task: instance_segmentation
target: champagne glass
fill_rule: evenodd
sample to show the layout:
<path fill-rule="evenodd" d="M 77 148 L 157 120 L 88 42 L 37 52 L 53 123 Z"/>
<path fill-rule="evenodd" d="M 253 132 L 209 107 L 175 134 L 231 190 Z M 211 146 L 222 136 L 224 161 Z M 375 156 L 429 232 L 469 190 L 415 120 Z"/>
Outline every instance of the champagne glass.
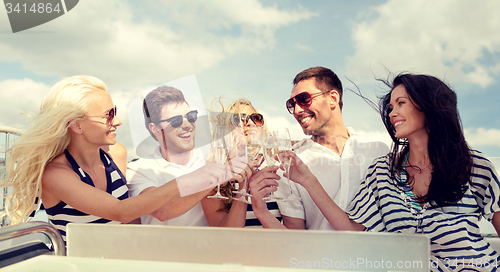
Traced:
<path fill-rule="evenodd" d="M 264 128 L 260 126 L 251 126 L 247 138 L 247 144 L 246 149 L 249 162 L 254 164 L 254 170 L 262 164 L 264 160 L 264 156 L 262 146 L 262 139 L 264 131 Z"/>
<path fill-rule="evenodd" d="M 281 128 L 283 129 L 274 130 L 273 133 L 275 141 L 278 151 L 278 158 L 279 162 L 283 165 L 287 178 L 288 186 L 289 184 L 290 194 L 288 198 L 281 200 L 284 201 L 291 201 L 300 200 L 301 198 L 293 195 L 292 187 L 291 186 L 291 182 L 289 178 L 289 173 L 291 162 L 291 157 L 287 156 L 287 151 L 291 149 L 291 139 L 290 134 L 287 128 Z"/>
<path fill-rule="evenodd" d="M 246 137 L 246 153 L 248 160 L 248 162 L 257 165 L 254 167 L 258 168 L 264 160 L 264 157 L 262 149 L 262 139 L 263 127 L 259 126 L 250 126 L 248 133 Z M 252 203 L 246 199 L 247 195 L 251 197 L 251 194 L 247 193 L 248 184 L 248 180 L 249 179 L 245 178 L 245 182 L 242 189 L 241 187 L 239 191 L 233 192 L 241 195 L 241 197 L 234 200 L 242 201 L 246 203 Z"/>
<path fill-rule="evenodd" d="M 276 160 L 275 158 L 278 152 L 278 148 L 275 142 L 275 140 L 273 134 L 269 132 L 264 132 L 263 134 L 262 147 L 264 152 L 264 156 L 267 164 L 268 166 L 272 166 L 276 164 Z M 273 191 L 268 197 L 264 197 L 263 200 L 268 201 L 273 201 L 282 200 L 284 199 L 280 197 L 276 197 Z"/>
<path fill-rule="evenodd" d="M 228 152 L 230 145 L 231 141 L 227 139 L 228 130 L 225 126 L 221 126 L 217 125 L 214 130 L 213 143 L 212 145 L 215 157 L 216 162 L 220 164 L 226 164 L 228 157 Z M 220 184 L 218 184 L 216 194 L 211 196 L 207 196 L 207 198 L 230 199 L 224 196 L 220 193 Z"/>

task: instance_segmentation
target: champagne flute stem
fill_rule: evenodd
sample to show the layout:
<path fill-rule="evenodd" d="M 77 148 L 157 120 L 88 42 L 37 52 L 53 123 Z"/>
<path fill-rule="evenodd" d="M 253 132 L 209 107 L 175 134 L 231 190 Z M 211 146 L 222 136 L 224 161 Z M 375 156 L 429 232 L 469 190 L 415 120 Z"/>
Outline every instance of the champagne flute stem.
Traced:
<path fill-rule="evenodd" d="M 290 171 L 290 167 L 291 161 L 288 166 L 288 167 L 285 168 L 287 177 L 287 181 L 289 186 L 290 194 L 290 196 L 293 196 L 293 194 L 290 178 L 289 179 Z"/>

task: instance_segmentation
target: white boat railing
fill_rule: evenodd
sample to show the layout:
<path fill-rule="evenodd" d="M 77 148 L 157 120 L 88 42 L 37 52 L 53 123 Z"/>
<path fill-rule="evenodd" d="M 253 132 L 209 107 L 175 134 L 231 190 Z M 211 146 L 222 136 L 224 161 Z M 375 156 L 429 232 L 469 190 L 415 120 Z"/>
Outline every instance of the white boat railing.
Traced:
<path fill-rule="evenodd" d="M 42 233 L 46 235 L 50 240 L 54 250 L 54 254 L 61 256 L 66 256 L 66 251 L 62 236 L 60 234 L 51 224 L 43 222 L 25 222 L 27 223 L 18 224 L 0 228 L 0 241 L 7 240 L 19 237 L 26 235 L 37 233 Z"/>
<path fill-rule="evenodd" d="M 5 140 L 0 139 L 0 177 L 3 177 L 5 170 L 4 168 L 6 164 L 7 156 L 6 150 L 10 147 L 15 139 L 21 134 L 21 130 L 16 128 L 4 126 L 0 126 L 0 135 L 3 134 Z M 6 188 L 0 188 L 0 213 L 4 211 L 5 202 L 4 198 L 8 193 L 9 188 L 5 187 Z M 0 226 L 5 226 L 9 224 L 8 219 L 5 215 L 0 221 Z"/>

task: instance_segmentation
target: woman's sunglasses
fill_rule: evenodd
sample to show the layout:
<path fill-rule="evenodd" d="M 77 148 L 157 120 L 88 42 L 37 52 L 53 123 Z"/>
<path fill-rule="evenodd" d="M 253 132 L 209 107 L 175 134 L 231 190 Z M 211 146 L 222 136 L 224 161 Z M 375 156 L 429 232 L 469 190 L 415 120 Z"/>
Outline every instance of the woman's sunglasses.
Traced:
<path fill-rule="evenodd" d="M 183 118 L 185 117 L 190 123 L 192 123 L 196 122 L 197 118 L 198 111 L 197 110 L 193 110 L 183 115 L 185 116 L 180 115 L 174 116 L 167 119 L 156 121 L 152 123 L 158 124 L 162 122 L 168 122 L 173 128 L 177 128 L 181 126 L 183 122 Z"/>
<path fill-rule="evenodd" d="M 112 126 L 113 124 L 114 117 L 116 116 L 117 112 L 117 108 L 115 105 L 115 107 L 110 109 L 108 113 L 109 114 L 97 116 L 85 116 L 84 118 L 96 117 L 105 118 L 106 118 L 106 125 L 108 126 Z"/>
<path fill-rule="evenodd" d="M 234 114 L 232 119 L 233 125 L 239 127 L 240 125 L 240 120 L 243 125 L 247 125 L 250 119 L 255 125 L 259 126 L 263 126 L 264 124 L 264 119 L 262 115 L 258 113 L 253 113 L 249 115 L 246 115 L 245 113 L 242 113 L 238 114 Z"/>
<path fill-rule="evenodd" d="M 322 94 L 330 92 L 331 91 L 323 91 L 325 92 L 320 92 L 312 94 L 310 94 L 306 92 L 301 93 L 293 97 L 286 101 L 286 107 L 290 114 L 293 114 L 295 109 L 295 105 L 296 103 L 301 106 L 303 107 L 307 107 L 311 105 L 313 98 L 314 98 Z"/>

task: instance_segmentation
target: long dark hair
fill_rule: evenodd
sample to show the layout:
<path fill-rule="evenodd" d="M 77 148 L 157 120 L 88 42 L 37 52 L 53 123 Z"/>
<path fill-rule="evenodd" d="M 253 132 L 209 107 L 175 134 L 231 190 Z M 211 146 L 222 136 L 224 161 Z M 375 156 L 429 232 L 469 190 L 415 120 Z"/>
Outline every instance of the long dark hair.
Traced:
<path fill-rule="evenodd" d="M 428 135 L 428 154 L 433 168 L 430 185 L 427 194 L 417 199 L 420 203 L 434 201 L 437 205 L 443 206 L 458 202 L 464 195 L 470 182 L 473 163 L 471 152 L 463 134 L 462 126 L 457 107 L 457 97 L 454 91 L 442 81 L 432 76 L 426 75 L 417 75 L 404 73 L 396 76 L 392 82 L 380 80 L 391 88 L 390 92 L 381 98 L 379 106 L 383 122 L 394 143 L 390 155 L 390 171 L 392 180 L 399 181 L 398 173 L 402 170 L 404 160 L 409 151 L 409 142 L 405 139 L 398 139 L 395 134 L 395 127 L 391 124 L 389 115 L 391 111 L 389 106 L 392 92 L 395 87 L 402 84 L 405 88 L 411 102 L 419 110 L 425 114 L 425 123 Z"/>

